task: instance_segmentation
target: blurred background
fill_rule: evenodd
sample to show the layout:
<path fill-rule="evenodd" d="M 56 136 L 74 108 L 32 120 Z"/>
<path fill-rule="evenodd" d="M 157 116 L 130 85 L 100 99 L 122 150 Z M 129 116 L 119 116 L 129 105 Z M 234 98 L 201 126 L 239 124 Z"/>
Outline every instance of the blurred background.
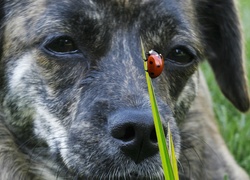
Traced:
<path fill-rule="evenodd" d="M 214 104 L 214 109 L 219 126 L 226 143 L 238 163 L 250 174 L 250 112 L 246 113 L 247 114 L 242 114 L 235 109 L 226 99 L 222 94 L 219 89 L 216 83 L 211 70 L 207 63 L 204 63 L 202 68 L 208 81 L 208 84 L 211 91 Z M 250 0 L 237 0 L 240 16 L 242 21 L 245 43 L 246 70 L 248 71 L 248 82 L 250 86 Z"/>

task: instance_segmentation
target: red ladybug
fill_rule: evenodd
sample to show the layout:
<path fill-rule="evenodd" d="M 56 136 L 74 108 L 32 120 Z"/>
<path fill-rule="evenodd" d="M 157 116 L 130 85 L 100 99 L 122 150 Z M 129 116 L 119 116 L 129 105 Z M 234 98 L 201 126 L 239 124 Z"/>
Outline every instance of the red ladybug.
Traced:
<path fill-rule="evenodd" d="M 164 67 L 164 60 L 162 55 L 157 53 L 156 51 L 152 50 L 151 49 L 147 55 L 147 70 L 149 74 L 149 75 L 151 78 L 155 78 L 159 76 L 162 72 Z"/>

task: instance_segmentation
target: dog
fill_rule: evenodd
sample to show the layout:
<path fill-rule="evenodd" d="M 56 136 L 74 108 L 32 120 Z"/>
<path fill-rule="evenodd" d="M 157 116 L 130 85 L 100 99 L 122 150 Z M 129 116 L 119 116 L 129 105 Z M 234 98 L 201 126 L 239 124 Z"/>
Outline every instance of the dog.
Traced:
<path fill-rule="evenodd" d="M 0 126 L 0 180 L 7 180 L 106 179 L 164 179 L 145 76 L 140 38 L 144 44 L 146 52 L 153 50 L 164 57 L 164 68 L 160 75 L 152 79 L 163 127 L 166 134 L 168 123 L 171 130 L 178 162 L 180 180 L 196 180 L 205 179 L 210 180 L 233 179 L 249 180 L 247 173 L 237 164 L 225 145 L 216 125 L 208 89 L 202 73 L 199 69 L 199 64 L 206 59 L 212 67 L 217 81 L 223 93 L 239 111 L 246 112 L 249 108 L 249 99 L 247 83 L 245 75 L 241 27 L 234 0 L 220 1 L 198 0 L 181 1 L 165 0 L 68 0 L 57 1 L 43 0 L 1 0 L 0 5 L 0 97 L 1 101 Z"/>

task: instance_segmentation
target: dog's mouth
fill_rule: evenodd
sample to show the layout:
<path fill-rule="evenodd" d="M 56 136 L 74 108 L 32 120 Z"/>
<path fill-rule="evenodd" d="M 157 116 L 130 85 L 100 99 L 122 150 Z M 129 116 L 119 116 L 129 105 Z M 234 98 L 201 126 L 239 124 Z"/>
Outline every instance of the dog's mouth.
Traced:
<path fill-rule="evenodd" d="M 61 177 L 66 177 L 73 178 L 79 180 L 84 180 L 88 179 L 95 180 L 100 179 L 119 180 L 117 179 L 126 180 L 138 180 L 155 179 L 159 180 L 164 179 L 164 176 L 159 155 L 157 154 L 144 160 L 137 164 L 130 158 L 124 155 L 119 153 L 113 154 L 113 156 L 105 155 L 101 155 L 97 153 L 92 154 L 96 154 L 91 157 L 86 159 L 79 158 L 78 160 L 71 159 L 69 162 L 64 162 L 68 168 L 68 170 L 63 170 L 65 174 L 57 174 Z M 99 159 L 98 164 L 96 159 Z"/>
<path fill-rule="evenodd" d="M 144 163 L 144 165 L 140 166 L 142 165 L 135 166 L 137 165 L 128 165 L 121 167 L 117 167 L 113 169 L 112 168 L 110 169 L 107 168 L 106 170 L 101 172 L 101 171 L 92 172 L 91 174 L 86 174 L 76 173 L 79 174 L 75 177 L 74 175 L 74 179 L 81 180 L 91 179 L 92 180 L 106 179 L 113 180 L 145 180 L 149 179 L 162 180 L 164 179 L 164 175 L 162 170 L 160 166 L 158 168 L 150 166 L 149 163 Z M 148 165 L 149 165 L 149 167 L 145 167 Z"/>
<path fill-rule="evenodd" d="M 83 180 L 90 179 L 97 180 L 101 179 L 118 180 L 145 180 L 149 179 L 162 180 L 164 179 L 164 176 L 161 174 L 157 174 L 153 175 L 148 173 L 141 174 L 141 173 L 134 171 L 130 171 L 132 172 L 116 172 L 100 175 L 98 175 L 98 177 L 93 176 L 91 177 L 79 177 L 78 180 Z"/>

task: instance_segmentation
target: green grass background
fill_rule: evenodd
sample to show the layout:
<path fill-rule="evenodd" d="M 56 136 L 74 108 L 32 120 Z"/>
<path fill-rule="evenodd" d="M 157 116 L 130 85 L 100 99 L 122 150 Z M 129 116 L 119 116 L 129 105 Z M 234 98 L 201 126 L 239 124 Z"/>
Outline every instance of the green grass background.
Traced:
<path fill-rule="evenodd" d="M 237 111 L 226 99 L 222 94 L 219 89 L 216 83 L 211 70 L 207 63 L 202 65 L 202 68 L 205 73 L 206 79 L 207 77 L 209 87 L 212 93 L 212 97 L 214 102 L 214 108 L 215 112 L 220 128 L 220 130 L 230 150 L 235 157 L 239 164 L 250 174 L 250 113 L 243 114 Z M 245 40 L 246 60 L 246 69 L 248 72 L 248 81 L 250 85 L 250 0 L 237 0 L 241 19 L 243 24 L 243 28 Z"/>

